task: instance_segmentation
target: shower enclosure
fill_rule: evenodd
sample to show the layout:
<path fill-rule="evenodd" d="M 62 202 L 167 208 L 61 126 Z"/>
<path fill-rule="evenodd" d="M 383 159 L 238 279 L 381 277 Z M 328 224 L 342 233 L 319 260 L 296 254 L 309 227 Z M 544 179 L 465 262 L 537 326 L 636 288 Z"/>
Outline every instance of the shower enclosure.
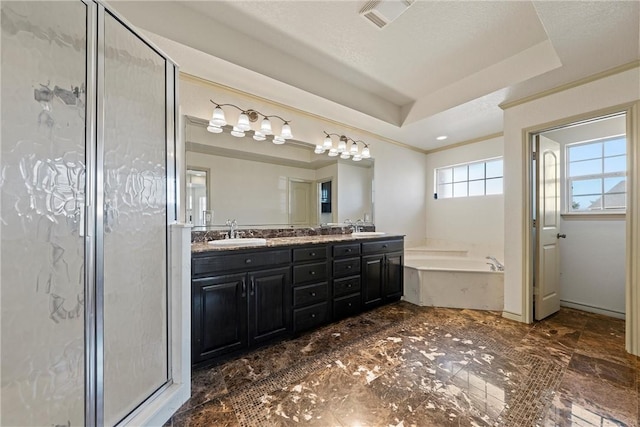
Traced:
<path fill-rule="evenodd" d="M 131 420 L 144 404 L 172 384 L 169 269 L 169 225 L 176 222 L 176 65 L 99 1 L 81 1 L 1 2 L 0 283 L 0 424 L 36 426 L 116 425 Z"/>

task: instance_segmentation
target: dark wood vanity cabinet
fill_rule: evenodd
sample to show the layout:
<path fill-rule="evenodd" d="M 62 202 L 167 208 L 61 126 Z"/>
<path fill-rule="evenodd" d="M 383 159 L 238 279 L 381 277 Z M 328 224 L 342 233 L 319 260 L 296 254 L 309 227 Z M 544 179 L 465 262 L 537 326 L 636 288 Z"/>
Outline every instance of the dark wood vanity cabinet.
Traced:
<path fill-rule="evenodd" d="M 192 259 L 192 364 L 197 365 L 217 358 L 221 356 L 289 334 L 291 330 L 291 280 L 289 251 L 278 251 L 199 257 Z M 224 267 L 228 270 L 220 269 L 215 276 L 211 265 Z M 281 264 L 280 268 L 264 268 L 272 263 Z M 233 270 L 245 270 L 242 272 L 233 272 Z"/>
<path fill-rule="evenodd" d="M 210 364 L 224 356 L 263 344 L 277 338 L 289 336 L 400 298 L 403 292 L 403 239 L 398 237 L 297 246 L 207 252 L 194 254 L 192 258 L 192 365 L 199 366 Z"/>
<path fill-rule="evenodd" d="M 403 240 L 392 240 L 388 241 L 383 241 L 367 242 L 362 244 L 362 304 L 364 309 L 368 309 L 373 308 L 385 303 L 399 299 L 403 293 Z"/>

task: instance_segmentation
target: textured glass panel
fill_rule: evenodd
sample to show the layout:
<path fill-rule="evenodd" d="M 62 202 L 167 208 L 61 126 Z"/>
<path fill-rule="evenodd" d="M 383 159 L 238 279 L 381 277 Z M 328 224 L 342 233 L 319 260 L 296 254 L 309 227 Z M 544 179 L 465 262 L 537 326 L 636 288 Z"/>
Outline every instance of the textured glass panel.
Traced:
<path fill-rule="evenodd" d="M 485 175 L 485 164 L 483 161 L 482 163 L 478 163 L 472 164 L 469 165 L 469 180 L 473 180 L 484 179 Z"/>
<path fill-rule="evenodd" d="M 485 194 L 485 190 L 484 186 L 485 182 L 484 180 L 481 180 L 477 181 L 470 181 L 469 184 L 469 196 L 481 196 Z"/>
<path fill-rule="evenodd" d="M 453 174 L 454 182 L 457 182 L 466 181 L 468 176 L 467 169 L 467 165 L 462 165 L 464 166 L 458 166 L 453 168 Z"/>
<path fill-rule="evenodd" d="M 86 7 L 81 1 L 73 2 L 1 2 L 1 83 L 0 210 L 1 358 L 0 420 L 3 426 L 84 425 L 84 244 L 79 232 L 85 191 L 85 131 Z"/>
<path fill-rule="evenodd" d="M 601 158 L 602 156 L 603 145 L 601 141 L 596 143 L 591 143 L 572 146 L 569 146 L 569 160 L 571 162 L 584 160 L 591 159 Z"/>
<path fill-rule="evenodd" d="M 467 189 L 467 182 L 465 181 L 466 182 L 452 184 L 454 185 L 453 192 L 453 197 L 464 197 L 468 196 Z"/>
<path fill-rule="evenodd" d="M 569 176 L 572 177 L 589 175 L 602 174 L 602 159 L 597 159 L 595 160 L 589 160 L 573 162 L 569 163 Z"/>
<path fill-rule="evenodd" d="M 503 176 L 503 159 L 496 159 L 498 160 L 486 161 L 486 178 L 495 178 Z"/>
<path fill-rule="evenodd" d="M 604 173 L 625 172 L 626 170 L 626 155 L 621 156 L 617 156 L 604 159 Z"/>
<path fill-rule="evenodd" d="M 626 154 L 626 141 L 625 137 L 620 139 L 616 139 L 604 142 L 604 155 L 608 157 L 608 156 L 612 156 Z"/>
<path fill-rule="evenodd" d="M 105 356 L 104 379 L 105 425 L 114 425 L 167 381 L 167 368 L 166 201 L 165 60 L 108 14 L 105 23 L 105 104 L 104 227 L 104 342 Z"/>
<path fill-rule="evenodd" d="M 576 196 L 592 194 L 597 194 L 602 192 L 602 179 L 598 178 L 599 179 L 576 180 L 572 181 L 572 193 Z"/>
<path fill-rule="evenodd" d="M 503 178 L 495 178 L 491 179 L 487 179 L 486 182 L 486 195 L 491 195 L 502 194 L 503 192 Z"/>
<path fill-rule="evenodd" d="M 438 183 L 449 183 L 453 182 L 453 169 L 451 168 L 447 168 L 443 169 L 439 169 L 438 172 Z"/>
<path fill-rule="evenodd" d="M 438 186 L 438 198 L 451 198 L 453 195 L 453 184 L 443 184 Z"/>

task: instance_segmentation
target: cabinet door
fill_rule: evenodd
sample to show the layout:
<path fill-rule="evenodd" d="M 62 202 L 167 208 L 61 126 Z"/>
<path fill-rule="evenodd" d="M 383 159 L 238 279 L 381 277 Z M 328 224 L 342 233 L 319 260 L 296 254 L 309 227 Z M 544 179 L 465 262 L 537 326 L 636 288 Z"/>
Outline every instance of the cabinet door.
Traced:
<path fill-rule="evenodd" d="M 192 363 L 196 364 L 242 348 L 247 347 L 247 287 L 245 274 L 230 275 L 196 279 L 192 281 Z"/>
<path fill-rule="evenodd" d="M 363 308 L 366 309 L 372 308 L 381 304 L 383 298 L 384 266 L 385 256 L 381 254 L 381 255 L 362 256 L 362 292 Z"/>
<path fill-rule="evenodd" d="M 403 253 L 391 253 L 386 255 L 386 270 L 385 293 L 385 298 L 389 300 L 399 299 L 403 294 Z"/>
<path fill-rule="evenodd" d="M 249 335 L 250 345 L 271 339 L 278 336 L 287 334 L 291 328 L 291 289 L 290 270 L 289 267 L 249 273 L 248 277 L 249 299 Z"/>

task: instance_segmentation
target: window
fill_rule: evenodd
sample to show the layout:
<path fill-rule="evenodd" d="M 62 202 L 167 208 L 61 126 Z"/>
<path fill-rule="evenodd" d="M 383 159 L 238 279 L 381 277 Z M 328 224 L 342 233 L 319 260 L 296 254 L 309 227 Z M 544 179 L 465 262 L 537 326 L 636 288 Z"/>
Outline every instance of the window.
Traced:
<path fill-rule="evenodd" d="M 626 139 L 624 135 L 618 137 L 594 141 L 566 145 L 566 150 L 567 212 L 585 212 L 624 211 L 626 207 Z"/>
<path fill-rule="evenodd" d="M 502 157 L 440 168 L 435 169 L 435 198 L 451 198 L 503 194 L 503 161 Z"/>

